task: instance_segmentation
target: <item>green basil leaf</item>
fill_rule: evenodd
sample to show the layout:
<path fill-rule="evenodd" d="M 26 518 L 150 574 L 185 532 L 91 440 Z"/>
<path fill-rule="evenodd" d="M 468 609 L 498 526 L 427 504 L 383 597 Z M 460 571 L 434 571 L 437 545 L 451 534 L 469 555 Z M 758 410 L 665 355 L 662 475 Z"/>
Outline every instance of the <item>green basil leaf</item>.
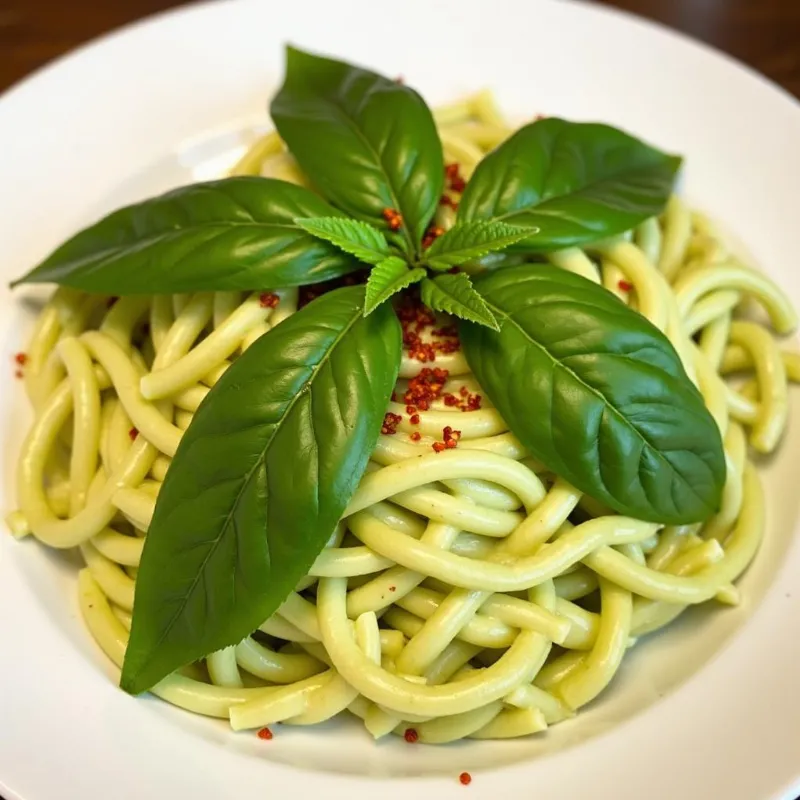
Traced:
<path fill-rule="evenodd" d="M 300 218 L 295 220 L 296 224 L 315 237 L 329 242 L 363 262 L 370 264 L 378 264 L 391 255 L 390 246 L 382 232 L 365 222 L 339 217 L 330 218 Z"/>
<path fill-rule="evenodd" d="M 132 694 L 143 691 L 177 668 L 242 639 L 271 615 L 305 574 L 329 538 L 358 483 L 374 447 L 400 366 L 401 328 L 391 307 L 386 306 L 363 318 L 364 286 L 353 286 L 327 293 L 265 334 L 236 359 L 199 408 L 178 449 L 161 489 L 137 576 L 133 624 L 120 685 Z"/>
<path fill-rule="evenodd" d="M 701 396 L 686 375 L 677 354 L 666 337 L 647 320 L 598 285 L 551 266 L 519 266 L 488 274 L 475 283 L 500 324 L 499 332 L 468 325 L 462 326 L 461 339 L 467 360 L 478 381 L 516 436 L 549 468 L 580 489 L 625 515 L 670 524 L 695 523 L 718 511 L 726 472 L 720 433 Z"/>
<path fill-rule="evenodd" d="M 439 275 L 432 279 L 423 279 L 421 286 L 421 298 L 424 304 L 436 311 L 441 311 L 495 330 L 499 330 L 497 321 L 479 293 L 475 290 L 469 277 L 463 273 Z"/>
<path fill-rule="evenodd" d="M 52 282 L 87 291 L 118 295 L 186 292 L 200 290 L 247 290 L 270 289 L 316 283 L 335 278 L 359 268 L 358 261 L 327 242 L 320 241 L 295 224 L 295 217 L 333 217 L 340 213 L 307 189 L 283 181 L 256 177 L 239 177 L 191 185 L 116 211 L 68 240 L 36 268 L 14 283 Z"/>
<path fill-rule="evenodd" d="M 305 173 L 330 201 L 353 216 L 386 227 L 382 212 L 387 208 L 399 211 L 403 219 L 402 231 L 408 249 L 416 249 L 439 203 L 443 186 L 443 153 L 431 112 L 418 94 L 410 88 L 372 72 L 346 63 L 313 55 L 290 47 L 287 51 L 285 83 L 272 102 L 271 112 L 276 128 Z"/>
<path fill-rule="evenodd" d="M 538 235 L 524 241 L 519 247 L 541 251 L 576 245 L 618 234 L 661 212 L 671 192 L 682 159 L 664 153 L 610 126 L 591 123 L 574 123 L 555 118 L 548 118 L 523 127 L 482 160 L 470 180 L 459 204 L 458 220 L 497 219 L 514 225 L 540 229 Z"/>
<path fill-rule="evenodd" d="M 390 256 L 374 267 L 369 275 L 366 286 L 366 296 L 364 308 L 364 316 L 369 315 L 379 306 L 395 294 L 408 286 L 421 280 L 425 277 L 426 271 L 421 268 L 409 269 L 407 262 L 403 259 L 396 256 Z"/>
<path fill-rule="evenodd" d="M 445 271 L 452 267 L 474 260 L 491 253 L 500 251 L 513 244 L 532 235 L 530 228 L 523 228 L 496 221 L 478 220 L 479 221 L 458 223 L 436 239 L 423 255 L 424 261 L 431 269 Z"/>

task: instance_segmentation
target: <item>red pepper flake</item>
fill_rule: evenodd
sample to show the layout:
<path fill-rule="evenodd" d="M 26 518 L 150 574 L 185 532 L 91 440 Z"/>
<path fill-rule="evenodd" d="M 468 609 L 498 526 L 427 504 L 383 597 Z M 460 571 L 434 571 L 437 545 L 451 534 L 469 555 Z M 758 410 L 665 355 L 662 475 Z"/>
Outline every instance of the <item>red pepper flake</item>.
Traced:
<path fill-rule="evenodd" d="M 443 438 L 447 448 L 455 448 L 461 437 L 461 430 L 455 430 L 450 426 L 445 426 L 443 429 Z"/>
<path fill-rule="evenodd" d="M 15 362 L 20 366 L 25 366 L 28 360 L 27 354 L 23 352 L 18 352 L 14 358 Z"/>
<path fill-rule="evenodd" d="M 466 186 L 466 182 L 461 175 L 460 170 L 460 165 L 456 162 L 454 162 L 445 166 L 445 174 L 448 184 L 449 189 L 457 193 L 463 193 Z"/>
<path fill-rule="evenodd" d="M 138 431 L 136 427 L 131 427 L 128 433 L 129 437 L 132 441 L 135 441 L 138 436 Z"/>
<path fill-rule="evenodd" d="M 381 428 L 381 433 L 385 435 L 392 435 L 396 433 L 398 424 L 402 421 L 402 417 L 391 412 L 387 412 L 384 417 L 383 424 Z"/>
<path fill-rule="evenodd" d="M 466 408 L 462 407 L 462 411 L 473 411 L 480 410 L 482 401 L 482 397 L 478 394 L 473 394 L 475 395 L 470 395 Z"/>
<path fill-rule="evenodd" d="M 450 207 L 454 211 L 458 211 L 459 203 L 452 198 L 448 194 L 443 194 L 440 199 L 440 205 L 446 207 Z"/>
<path fill-rule="evenodd" d="M 23 378 L 23 374 L 22 370 L 16 370 L 15 373 L 15 378 L 17 379 L 21 379 Z"/>
<path fill-rule="evenodd" d="M 390 592 L 396 592 L 396 588 L 398 588 L 394 585 L 392 585 L 388 587 L 388 588 Z"/>
<path fill-rule="evenodd" d="M 403 397 L 406 404 L 413 405 L 420 411 L 427 411 L 430 407 L 430 402 L 438 398 L 450 373 L 445 369 L 424 367 L 420 373 L 409 381 L 408 388 Z"/>
<path fill-rule="evenodd" d="M 460 342 L 456 334 L 454 326 L 434 329 L 436 318 L 433 312 L 422 304 L 419 298 L 419 294 L 412 291 L 407 293 L 398 307 L 397 312 L 400 319 L 403 333 L 403 345 L 407 349 L 409 357 L 424 363 L 435 361 L 438 353 L 448 354 L 460 350 Z M 421 334 L 430 329 L 433 338 L 427 342 Z"/>
<path fill-rule="evenodd" d="M 416 410 L 417 410 L 415 406 L 411 405 L 407 405 L 406 408 L 406 413 L 411 415 L 415 414 Z"/>
<path fill-rule="evenodd" d="M 411 433 L 409 437 L 412 441 L 417 442 L 421 440 L 421 433 L 416 431 Z"/>
<path fill-rule="evenodd" d="M 391 401 L 393 402 L 397 402 L 397 396 L 396 392 L 392 392 L 391 397 Z"/>
<path fill-rule="evenodd" d="M 270 740 L 273 738 L 273 734 L 269 727 L 265 727 L 261 729 L 256 733 L 259 739 L 266 740 Z"/>
<path fill-rule="evenodd" d="M 445 406 L 452 408 L 458 408 L 462 411 L 470 411 L 479 410 L 481 406 L 481 396 L 477 394 L 471 394 L 465 385 L 459 388 L 459 396 L 451 393 L 444 393 L 443 398 Z"/>
<path fill-rule="evenodd" d="M 471 774 L 468 772 L 462 772 L 459 776 L 459 782 L 463 785 L 469 785 L 472 780 Z"/>
<path fill-rule="evenodd" d="M 420 424 L 420 418 L 419 414 L 414 413 L 416 414 L 411 415 L 410 420 L 411 424 L 416 425 Z"/>
<path fill-rule="evenodd" d="M 449 325 L 440 328 L 434 329 L 432 332 L 433 335 L 439 337 L 445 337 L 458 338 L 458 331 L 456 325 Z"/>
<path fill-rule="evenodd" d="M 443 442 L 436 441 L 432 444 L 432 448 L 436 453 L 440 453 L 444 451 L 448 446 Z"/>
<path fill-rule="evenodd" d="M 619 280 L 618 285 L 619 289 L 623 291 L 630 291 L 633 289 L 633 285 L 629 282 L 625 280 Z"/>
<path fill-rule="evenodd" d="M 386 221 L 390 230 L 397 231 L 402 227 L 403 223 L 402 215 L 396 209 L 386 208 L 382 210 L 382 215 Z"/>
<path fill-rule="evenodd" d="M 405 741 L 411 744 L 415 743 L 419 740 L 419 735 L 415 728 L 407 728 L 404 733 L 404 737 Z"/>
<path fill-rule="evenodd" d="M 424 250 L 431 246 L 436 239 L 444 234 L 444 230 L 442 227 L 431 224 L 427 229 L 422 240 L 422 246 Z"/>
<path fill-rule="evenodd" d="M 270 292 L 262 292 L 259 297 L 259 303 L 262 308 L 276 308 L 280 301 L 279 296 Z"/>

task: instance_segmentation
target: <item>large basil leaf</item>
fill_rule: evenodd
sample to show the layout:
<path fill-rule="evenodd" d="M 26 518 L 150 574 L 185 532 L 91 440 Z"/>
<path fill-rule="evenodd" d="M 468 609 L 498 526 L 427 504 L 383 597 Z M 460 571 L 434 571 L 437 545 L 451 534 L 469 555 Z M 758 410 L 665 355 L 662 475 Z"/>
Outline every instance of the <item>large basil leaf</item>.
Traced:
<path fill-rule="evenodd" d="M 71 238 L 31 272 L 16 282 L 54 282 L 83 290 L 118 295 L 145 293 L 169 293 L 202 290 L 258 290 L 310 284 L 332 279 L 359 268 L 357 260 L 326 241 L 319 240 L 294 223 L 295 218 L 339 216 L 339 212 L 309 190 L 283 181 L 254 177 L 238 177 L 187 186 L 115 212 Z"/>
<path fill-rule="evenodd" d="M 539 228 L 539 233 L 516 247 L 530 250 L 551 250 L 584 243 L 620 233 L 661 212 L 670 193 L 682 159 L 664 153 L 610 126 L 591 123 L 573 123 L 557 118 L 548 118 L 523 127 L 482 160 L 470 180 L 459 205 L 458 220 L 499 219 L 516 226 Z"/>
<path fill-rule="evenodd" d="M 416 249 L 439 203 L 443 186 L 443 153 L 431 112 L 418 94 L 408 87 L 369 71 L 338 61 L 312 55 L 290 47 L 287 51 L 285 83 L 271 103 L 271 114 L 279 133 L 309 178 L 330 201 L 353 216 L 386 227 L 383 212 L 387 208 L 399 211 L 403 219 L 402 231 L 407 246 Z"/>
<path fill-rule="evenodd" d="M 176 668 L 241 640 L 272 614 L 307 571 L 331 534 L 360 479 L 375 444 L 398 372 L 401 347 L 400 326 L 389 304 L 363 318 L 364 286 L 346 287 L 324 295 L 264 335 L 235 361 L 202 403 L 181 442 L 160 493 L 138 571 L 132 632 L 121 679 L 122 688 L 134 694 L 145 690 Z"/>
<path fill-rule="evenodd" d="M 628 516 L 671 524 L 690 523 L 705 519 L 718 510 L 725 477 L 725 464 L 720 432 L 668 340 L 654 326 L 601 287 L 585 279 L 550 266 L 520 266 L 499 270 L 474 283 L 501 326 L 499 332 L 471 324 L 461 325 L 461 340 L 469 366 L 513 432 L 538 459 L 578 488 Z"/>

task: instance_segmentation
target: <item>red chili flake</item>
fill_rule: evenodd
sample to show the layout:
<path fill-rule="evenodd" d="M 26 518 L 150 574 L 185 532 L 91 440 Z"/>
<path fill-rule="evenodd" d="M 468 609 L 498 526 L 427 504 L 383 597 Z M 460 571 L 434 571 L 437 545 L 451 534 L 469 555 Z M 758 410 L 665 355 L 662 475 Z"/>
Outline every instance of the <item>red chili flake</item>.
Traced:
<path fill-rule="evenodd" d="M 407 728 L 404 733 L 404 737 L 405 741 L 412 744 L 418 742 L 419 735 L 415 728 Z"/>
<path fill-rule="evenodd" d="M 18 352 L 14 358 L 15 361 L 18 365 L 23 366 L 27 363 L 28 357 L 26 353 L 22 352 Z"/>
<path fill-rule="evenodd" d="M 411 415 L 416 413 L 416 407 L 412 405 L 407 405 L 406 408 L 406 413 Z"/>
<path fill-rule="evenodd" d="M 427 229 L 422 240 L 422 245 L 423 249 L 430 247 L 436 239 L 444 234 L 444 230 L 442 227 L 431 224 Z"/>
<path fill-rule="evenodd" d="M 445 447 L 449 449 L 456 448 L 461 435 L 461 431 L 455 430 L 450 426 L 445 426 L 443 429 L 443 438 Z"/>
<path fill-rule="evenodd" d="M 416 425 L 420 424 L 420 418 L 419 414 L 414 413 L 416 414 L 411 415 L 410 420 L 411 424 Z"/>
<path fill-rule="evenodd" d="M 16 370 L 15 373 L 15 378 L 17 379 L 21 379 L 23 378 L 23 374 L 22 370 Z"/>
<path fill-rule="evenodd" d="M 270 740 L 273 738 L 273 734 L 269 727 L 264 727 L 257 732 L 258 737 L 263 740 Z"/>
<path fill-rule="evenodd" d="M 472 780 L 471 774 L 468 772 L 462 772 L 459 776 L 459 780 L 461 784 L 466 786 L 470 784 Z"/>
<path fill-rule="evenodd" d="M 393 402 L 397 402 L 397 396 L 396 392 L 392 392 L 391 397 L 391 401 Z"/>
<path fill-rule="evenodd" d="M 445 166 L 445 175 L 447 179 L 449 189 L 457 193 L 463 193 L 466 183 L 460 172 L 460 165 L 456 162 L 454 162 Z"/>
<path fill-rule="evenodd" d="M 452 198 L 448 194 L 443 194 L 440 199 L 440 206 L 450 207 L 454 211 L 458 211 L 459 203 Z"/>
<path fill-rule="evenodd" d="M 449 325 L 440 328 L 434 329 L 432 332 L 433 335 L 439 337 L 449 337 L 458 338 L 458 328 L 454 325 Z"/>
<path fill-rule="evenodd" d="M 411 291 L 406 293 L 397 309 L 403 332 L 403 345 L 407 350 L 409 357 L 424 363 L 434 361 L 439 353 L 452 353 L 460 350 L 460 342 L 456 336 L 441 337 L 437 336 L 437 331 L 448 331 L 447 327 L 436 330 L 432 329 L 436 322 L 435 314 L 421 303 L 418 292 Z M 421 335 L 426 329 L 430 329 L 434 338 L 430 341 L 425 341 Z"/>
<path fill-rule="evenodd" d="M 409 380 L 408 388 L 403 397 L 405 404 L 413 405 L 420 411 L 427 411 L 430 407 L 430 402 L 440 396 L 443 387 L 450 373 L 445 369 L 424 367 L 416 377 Z"/>
<path fill-rule="evenodd" d="M 445 406 L 452 408 L 458 408 L 462 411 L 472 411 L 480 409 L 481 405 L 481 396 L 477 394 L 471 394 L 466 386 L 461 386 L 459 390 L 458 396 L 451 393 L 444 393 L 443 398 Z"/>
<path fill-rule="evenodd" d="M 386 221 L 390 230 L 395 231 L 399 230 L 403 224 L 403 218 L 398 210 L 390 208 L 386 208 L 382 210 L 382 215 Z"/>
<path fill-rule="evenodd" d="M 390 592 L 396 592 L 396 586 L 392 585 L 388 587 L 388 588 Z"/>
<path fill-rule="evenodd" d="M 443 452 L 447 446 L 444 442 L 437 441 L 432 444 L 432 449 L 437 453 Z"/>
<path fill-rule="evenodd" d="M 420 441 L 421 437 L 421 433 L 420 433 L 416 431 L 411 433 L 409 438 L 413 441 L 416 442 Z"/>
<path fill-rule="evenodd" d="M 402 420 L 401 416 L 388 411 L 384 417 L 383 424 L 381 428 L 381 433 L 385 435 L 391 435 L 396 434 L 397 426 Z"/>
<path fill-rule="evenodd" d="M 106 302 L 106 306 L 109 308 L 113 307 L 116 302 L 118 301 L 119 297 L 115 296 L 112 296 L 108 298 Z"/>
<path fill-rule="evenodd" d="M 133 442 L 138 436 L 138 432 L 139 433 L 136 427 L 131 427 L 128 433 L 129 437 Z"/>
<path fill-rule="evenodd" d="M 262 308 L 275 308 L 279 304 L 280 300 L 279 296 L 270 292 L 262 292 L 259 297 L 259 303 Z"/>
<path fill-rule="evenodd" d="M 618 285 L 619 289 L 623 291 L 630 291 L 633 289 L 633 285 L 629 282 L 625 280 L 619 280 Z"/>

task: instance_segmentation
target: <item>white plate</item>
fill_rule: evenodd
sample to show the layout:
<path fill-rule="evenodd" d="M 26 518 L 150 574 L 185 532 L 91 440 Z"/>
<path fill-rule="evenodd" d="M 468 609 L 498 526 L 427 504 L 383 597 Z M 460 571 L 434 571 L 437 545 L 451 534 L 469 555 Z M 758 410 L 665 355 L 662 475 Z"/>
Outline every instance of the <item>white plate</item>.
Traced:
<path fill-rule="evenodd" d="M 527 118 L 538 112 L 616 123 L 687 157 L 684 186 L 690 200 L 718 215 L 800 306 L 800 277 L 797 271 L 797 212 L 800 207 L 800 107 L 785 94 L 739 65 L 675 34 L 601 8 L 541 0 L 453 0 L 260 3 L 244 1 L 190 7 L 123 30 L 46 69 L 0 99 L 0 268 L 4 280 L 24 271 L 75 228 L 116 205 L 186 181 L 216 175 L 241 152 L 256 126 L 267 124 L 266 103 L 279 78 L 285 40 L 401 74 L 435 104 L 488 84 L 510 113 Z M 330 725 L 313 731 L 283 730 L 269 743 L 151 700 L 134 700 L 116 689 L 113 670 L 82 627 L 77 608 L 74 565 L 68 556 L 0 535 L 0 788 L 9 800 L 175 798 L 321 796 L 337 800 L 477 797 L 618 800 L 768 800 L 793 797 L 800 788 L 800 693 L 795 691 L 800 661 L 800 549 L 794 535 L 799 497 L 792 461 L 800 449 L 800 405 L 795 401 L 793 427 L 779 457 L 766 467 L 769 508 L 768 540 L 742 584 L 745 602 L 738 610 L 698 610 L 667 633 L 638 646 L 611 691 L 578 718 L 529 741 L 424 748 L 395 741 L 375 745 L 355 726 Z M 13 297 L 3 289 L 0 316 L 6 390 L 0 398 L 0 431 L 7 490 L 13 486 L 14 460 L 27 419 L 21 390 L 12 382 L 12 354 L 22 346 L 31 315 L 22 292 Z M 456 779 L 461 770 L 471 770 L 474 783 L 466 790 Z"/>

